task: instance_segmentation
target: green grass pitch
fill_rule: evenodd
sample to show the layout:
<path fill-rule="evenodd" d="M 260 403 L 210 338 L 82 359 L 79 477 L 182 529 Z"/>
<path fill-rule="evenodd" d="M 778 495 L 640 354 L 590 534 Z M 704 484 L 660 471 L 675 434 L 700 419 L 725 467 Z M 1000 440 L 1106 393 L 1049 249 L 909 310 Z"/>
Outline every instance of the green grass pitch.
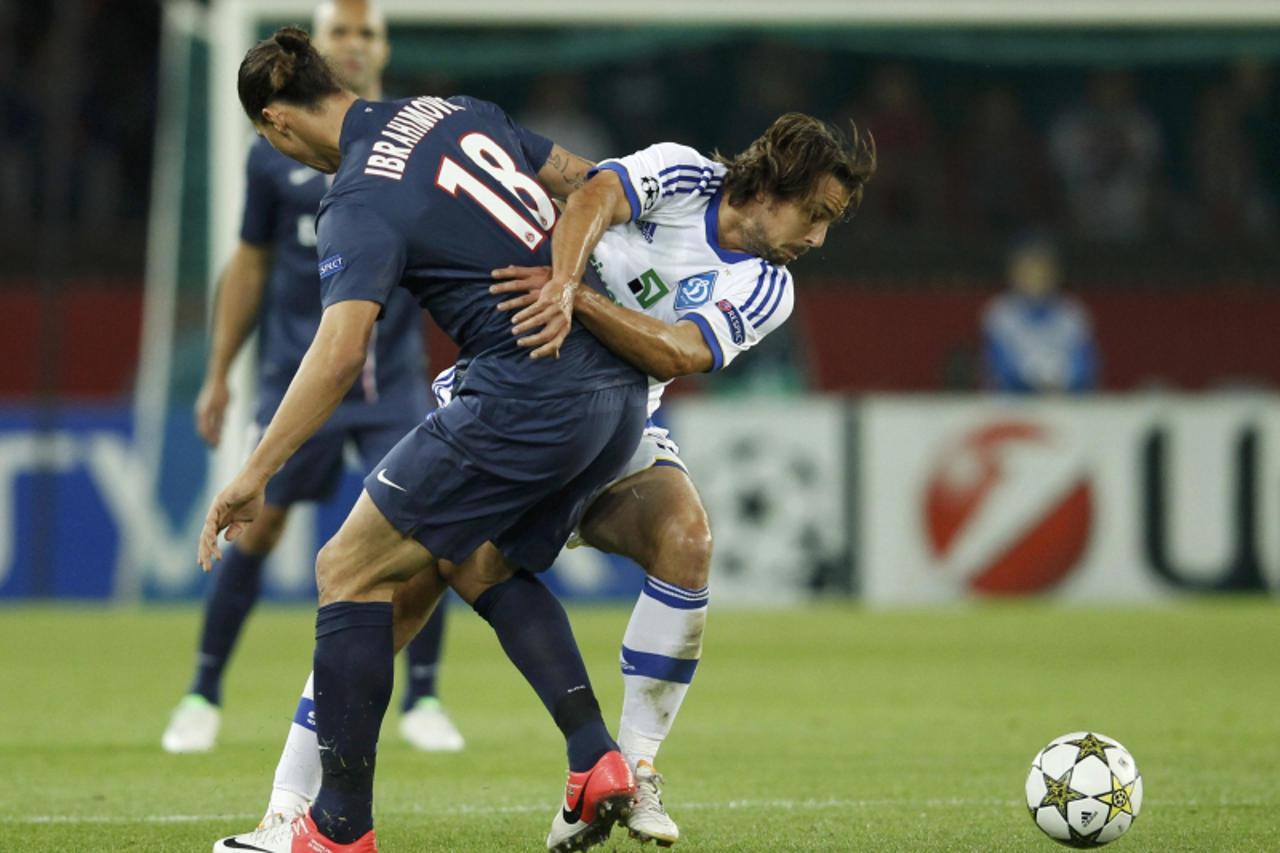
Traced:
<path fill-rule="evenodd" d="M 1280 608 L 1273 599 L 1201 599 L 1142 609 L 1083 609 L 1028 603 L 907 612 L 877 612 L 841 604 L 772 612 L 713 610 L 703 662 L 680 719 L 658 762 L 667 777 L 666 800 L 684 835 L 676 851 L 1047 851 L 1059 849 L 1027 819 L 1022 785 L 1033 754 L 1054 736 L 1086 727 L 1118 738 L 1134 753 L 1147 785 L 1143 813 L 1115 851 L 1280 851 Z M 312 613 L 266 607 L 255 614 L 227 679 L 222 745 L 209 756 L 167 756 L 157 744 L 168 714 L 190 675 L 197 610 L 50 607 L 0 608 L 0 851 L 203 851 L 220 835 L 251 829 L 261 814 L 279 747 L 310 661 Z M 379 762 L 377 808 L 380 842 L 385 851 L 540 851 L 564 778 L 560 738 L 533 694 L 502 655 L 487 626 L 463 607 L 452 611 L 441 694 L 468 740 L 466 752 L 445 757 L 415 754 L 397 738 L 391 710 Z M 621 703 L 616 651 L 628 614 L 620 608 L 577 609 L 570 613 L 610 724 Z M 619 828 L 604 849 L 640 850 Z"/>

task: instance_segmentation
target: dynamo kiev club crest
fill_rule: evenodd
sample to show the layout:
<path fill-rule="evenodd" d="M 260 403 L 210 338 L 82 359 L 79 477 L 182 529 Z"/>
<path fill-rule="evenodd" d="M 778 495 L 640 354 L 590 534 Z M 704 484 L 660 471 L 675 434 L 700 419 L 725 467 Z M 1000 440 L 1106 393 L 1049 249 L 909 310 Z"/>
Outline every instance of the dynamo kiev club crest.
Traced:
<path fill-rule="evenodd" d="M 675 307 L 677 311 L 688 310 L 704 305 L 711 299 L 714 283 L 718 275 L 717 271 L 708 271 L 687 277 L 679 281 Z"/>

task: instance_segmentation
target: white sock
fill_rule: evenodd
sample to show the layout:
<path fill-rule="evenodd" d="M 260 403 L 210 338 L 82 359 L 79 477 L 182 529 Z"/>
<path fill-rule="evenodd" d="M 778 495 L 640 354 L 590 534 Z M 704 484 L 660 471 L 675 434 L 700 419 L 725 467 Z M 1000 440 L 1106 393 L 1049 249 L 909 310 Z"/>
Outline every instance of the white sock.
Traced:
<path fill-rule="evenodd" d="M 292 814 L 294 811 L 308 807 L 318 794 L 321 786 L 322 774 L 315 723 L 313 674 L 309 674 L 276 769 L 267 814 L 278 813 Z"/>
<path fill-rule="evenodd" d="M 668 734 L 686 694 L 700 658 L 709 597 L 707 587 L 691 590 L 650 577 L 646 581 L 624 635 L 621 658 L 624 687 L 624 702 L 617 740 L 624 755 L 633 767 L 642 760 L 652 764 L 661 744 Z"/>

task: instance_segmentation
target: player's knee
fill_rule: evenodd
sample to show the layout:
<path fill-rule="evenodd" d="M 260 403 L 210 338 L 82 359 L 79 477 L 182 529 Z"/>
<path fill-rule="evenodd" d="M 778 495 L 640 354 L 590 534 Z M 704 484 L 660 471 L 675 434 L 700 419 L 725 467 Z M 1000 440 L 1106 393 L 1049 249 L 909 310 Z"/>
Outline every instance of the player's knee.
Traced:
<path fill-rule="evenodd" d="M 491 587 L 510 579 L 516 568 L 492 545 L 486 544 L 477 549 L 469 558 L 460 564 L 455 565 L 444 560 L 440 560 L 440 574 L 447 584 L 468 604 L 474 604 L 478 597 Z"/>
<path fill-rule="evenodd" d="M 358 587 L 359 578 L 354 576 L 347 561 L 342 558 L 342 549 L 335 543 L 335 539 L 330 539 L 317 554 L 315 567 L 317 588 L 320 606 L 340 601 L 354 600 L 361 591 Z"/>
<path fill-rule="evenodd" d="M 430 617 L 444 589 L 438 576 L 430 570 L 425 570 L 401 585 L 396 591 L 393 597 L 393 634 L 396 652 L 405 647 L 422 628 Z"/>
<path fill-rule="evenodd" d="M 452 585 L 458 576 L 459 570 L 458 566 L 451 561 L 442 559 L 437 562 L 437 570 L 440 577 L 446 584 Z"/>
<path fill-rule="evenodd" d="M 672 519 L 664 528 L 659 545 L 658 556 L 649 572 L 667 582 L 689 589 L 698 589 L 707 585 L 713 546 L 712 534 L 705 515 L 698 513 Z"/>

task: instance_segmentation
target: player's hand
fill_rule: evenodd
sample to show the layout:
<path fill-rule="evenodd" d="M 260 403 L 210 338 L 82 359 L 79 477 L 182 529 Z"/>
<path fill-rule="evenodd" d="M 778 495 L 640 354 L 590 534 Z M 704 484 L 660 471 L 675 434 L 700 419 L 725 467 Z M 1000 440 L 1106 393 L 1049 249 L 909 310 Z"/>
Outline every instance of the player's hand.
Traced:
<path fill-rule="evenodd" d="M 230 398 L 230 393 L 224 380 L 207 379 L 201 387 L 195 405 L 195 418 L 197 432 L 209 446 L 215 448 L 219 445 L 226 411 Z"/>
<path fill-rule="evenodd" d="M 574 299 L 579 282 L 553 278 L 542 287 L 535 302 L 519 311 L 512 319 L 512 331 L 518 338 L 517 342 L 520 346 L 532 349 L 531 358 L 559 357 L 559 350 L 570 330 Z"/>
<path fill-rule="evenodd" d="M 218 544 L 219 534 L 226 530 L 225 541 L 232 542 L 243 532 L 244 528 L 258 516 L 264 505 L 265 482 L 243 471 L 214 498 L 207 515 L 200 536 L 198 547 L 198 561 L 205 572 L 210 571 L 214 562 L 222 557 Z"/>
<path fill-rule="evenodd" d="M 515 294 L 515 296 L 496 305 L 498 311 L 508 311 L 522 309 L 535 303 L 542 288 L 551 277 L 551 268 L 546 266 L 536 267 L 510 266 L 492 271 L 492 276 L 497 283 L 489 287 L 492 294 Z"/>

